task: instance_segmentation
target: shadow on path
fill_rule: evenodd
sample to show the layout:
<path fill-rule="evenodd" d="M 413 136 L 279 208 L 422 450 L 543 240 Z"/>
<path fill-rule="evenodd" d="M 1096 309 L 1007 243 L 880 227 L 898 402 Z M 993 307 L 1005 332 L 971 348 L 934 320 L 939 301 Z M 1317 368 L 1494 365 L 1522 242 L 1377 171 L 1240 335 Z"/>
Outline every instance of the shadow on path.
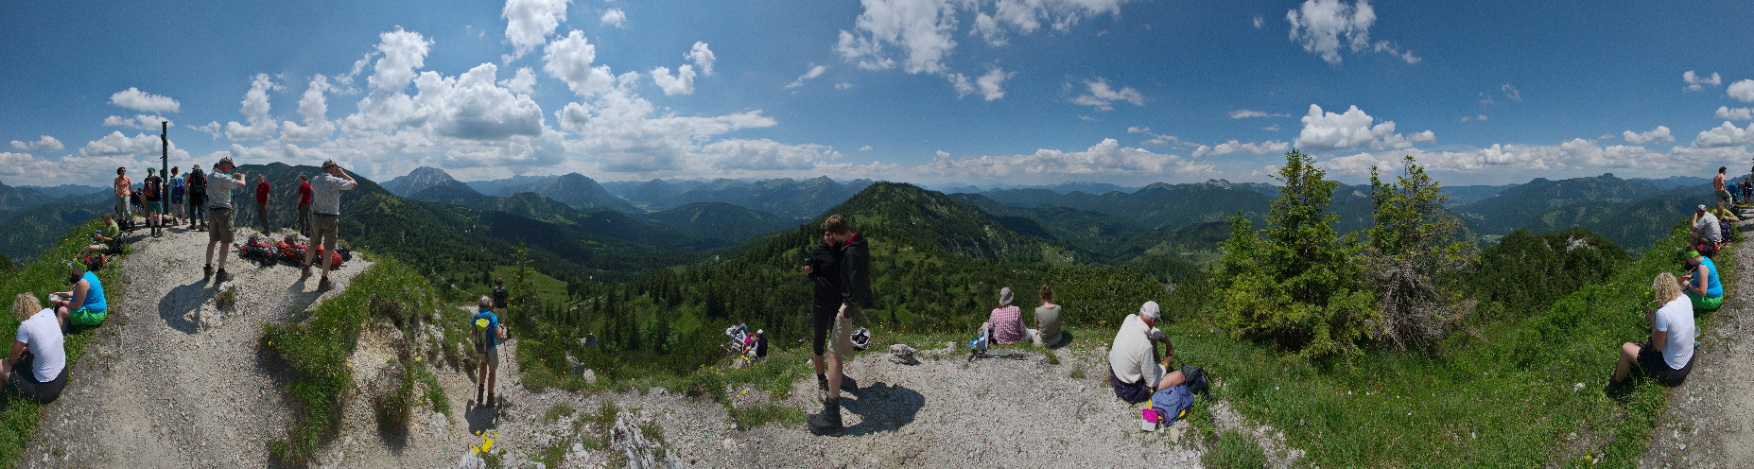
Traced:
<path fill-rule="evenodd" d="M 505 396 L 497 396 L 496 407 L 484 407 L 472 399 L 466 401 L 465 405 L 467 409 L 464 414 L 470 433 L 496 428 L 499 411 L 506 403 Z"/>
<path fill-rule="evenodd" d="M 197 333 L 199 321 L 191 313 L 199 309 L 205 302 L 213 297 L 215 291 L 207 289 L 207 281 L 203 280 L 175 287 L 163 296 L 158 305 L 158 310 L 162 320 L 173 329 L 188 334 Z"/>
<path fill-rule="evenodd" d="M 893 432 L 913 422 L 925 402 L 924 396 L 917 391 L 904 387 L 894 386 L 881 382 L 876 382 L 858 389 L 857 399 L 841 399 L 843 411 L 860 415 L 863 419 L 859 424 L 844 428 L 843 434 L 847 436 L 856 436 L 882 432 Z"/>

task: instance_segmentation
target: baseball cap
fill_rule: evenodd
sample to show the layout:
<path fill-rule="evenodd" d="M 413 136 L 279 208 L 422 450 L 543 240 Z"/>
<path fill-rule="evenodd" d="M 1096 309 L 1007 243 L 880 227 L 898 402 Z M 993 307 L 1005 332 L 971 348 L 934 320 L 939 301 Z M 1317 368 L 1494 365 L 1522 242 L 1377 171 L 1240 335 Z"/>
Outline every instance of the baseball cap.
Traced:
<path fill-rule="evenodd" d="M 1139 311 L 1139 316 L 1155 319 L 1160 319 L 1160 306 L 1154 301 L 1146 301 L 1141 307 Z"/>

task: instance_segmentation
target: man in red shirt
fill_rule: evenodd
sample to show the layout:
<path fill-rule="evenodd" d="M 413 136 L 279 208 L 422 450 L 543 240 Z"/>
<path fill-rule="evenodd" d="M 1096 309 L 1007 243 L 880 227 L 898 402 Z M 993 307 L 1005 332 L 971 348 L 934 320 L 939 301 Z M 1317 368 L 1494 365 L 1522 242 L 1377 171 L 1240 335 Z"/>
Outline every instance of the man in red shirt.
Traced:
<path fill-rule="evenodd" d="M 268 224 L 267 210 L 271 188 L 264 175 L 259 174 L 256 189 L 255 196 L 258 207 L 258 212 L 261 230 L 264 235 L 270 233 Z"/>
<path fill-rule="evenodd" d="M 300 174 L 298 179 L 300 184 L 298 191 L 297 211 L 298 221 L 298 228 L 301 235 L 309 237 L 310 233 L 309 213 L 311 208 L 312 200 L 312 189 L 306 174 Z"/>

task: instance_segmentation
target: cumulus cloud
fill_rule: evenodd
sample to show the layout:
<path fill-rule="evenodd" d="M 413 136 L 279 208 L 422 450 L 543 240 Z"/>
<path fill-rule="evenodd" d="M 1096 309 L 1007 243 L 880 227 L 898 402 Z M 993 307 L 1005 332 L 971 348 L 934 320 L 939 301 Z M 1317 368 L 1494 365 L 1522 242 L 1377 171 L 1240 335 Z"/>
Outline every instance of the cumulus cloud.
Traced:
<path fill-rule="evenodd" d="M 1109 111 L 1113 109 L 1113 103 L 1118 101 L 1130 103 L 1136 106 L 1144 106 L 1144 96 L 1136 90 L 1129 87 L 1113 88 L 1104 77 L 1098 79 L 1085 81 L 1087 92 L 1073 98 L 1072 102 L 1082 105 L 1091 106 L 1100 111 Z"/>
<path fill-rule="evenodd" d="M 786 85 L 785 88 L 791 89 L 800 87 L 807 81 L 818 77 L 827 71 L 827 66 L 817 65 L 813 64 L 810 69 L 791 83 Z"/>
<path fill-rule="evenodd" d="M 1754 102 L 1754 79 L 1745 79 L 1734 82 L 1727 88 L 1727 95 L 1740 101 L 1745 102 Z"/>
<path fill-rule="evenodd" d="M 1629 130 L 1622 133 L 1622 138 L 1627 142 L 1633 144 L 1641 144 L 1653 142 L 1663 143 L 1668 142 L 1672 142 L 1675 140 L 1668 127 L 1659 125 L 1655 129 L 1644 132 L 1634 132 Z"/>
<path fill-rule="evenodd" d="M 656 67 L 652 69 L 650 74 L 653 80 L 666 95 L 687 95 L 693 93 L 697 66 L 706 75 L 713 75 L 713 63 L 717 59 L 706 43 L 696 41 L 689 52 L 683 56 L 695 63 L 680 65 L 673 76 L 668 67 Z"/>
<path fill-rule="evenodd" d="M 315 74 L 298 102 L 298 110 L 303 122 L 283 121 L 281 125 L 283 138 L 292 141 L 308 141 L 328 138 L 335 130 L 335 125 L 326 119 L 328 109 L 326 94 L 334 88 L 323 74 Z"/>
<path fill-rule="evenodd" d="M 1286 152 L 1291 148 L 1289 143 L 1276 140 L 1271 140 L 1264 142 L 1243 142 L 1233 139 L 1217 145 L 1199 145 L 1193 152 L 1191 156 L 1197 158 L 1243 152 L 1259 155 L 1264 154 L 1277 154 Z"/>
<path fill-rule="evenodd" d="M 1683 88 L 1687 91 L 1698 91 L 1702 90 L 1704 86 L 1718 86 L 1722 83 L 1720 74 L 1714 72 L 1708 76 L 1701 75 L 1692 70 L 1688 70 L 1683 73 L 1683 79 L 1686 86 Z"/>
<path fill-rule="evenodd" d="M 1382 40 L 1372 43 L 1368 32 L 1376 20 L 1374 9 L 1367 0 L 1359 0 L 1355 5 L 1349 5 L 1340 0 L 1306 0 L 1299 8 L 1287 11 L 1286 20 L 1290 25 L 1289 36 L 1292 41 L 1301 45 L 1305 51 L 1317 54 L 1330 65 L 1339 65 L 1343 60 L 1341 53 L 1343 46 L 1353 52 L 1369 51 L 1388 54 L 1410 64 L 1418 63 L 1422 60 L 1410 51 L 1403 51 L 1393 42 Z"/>
<path fill-rule="evenodd" d="M 1354 154 L 1317 162 L 1334 174 L 1367 175 L 1372 165 L 1387 169 L 1399 168 L 1401 156 L 1408 155 L 1416 157 L 1419 164 L 1429 171 L 1456 174 L 1498 174 L 1534 171 L 1563 175 L 1586 175 L 1607 172 L 1659 177 L 1712 165 L 1719 161 L 1746 159 L 1751 155 L 1743 148 L 1695 148 L 1676 146 L 1665 152 L 1649 149 L 1640 145 L 1600 145 L 1597 141 L 1575 138 L 1555 145 L 1521 145 L 1499 144 L 1474 150 L 1429 152 L 1413 149 Z"/>
<path fill-rule="evenodd" d="M 367 79 L 374 91 L 382 93 L 398 92 L 404 90 L 415 76 L 418 69 L 424 67 L 424 60 L 434 43 L 417 32 L 405 31 L 399 27 L 394 31 L 379 33 L 380 41 L 376 48 L 381 56 L 373 66 L 374 73 Z"/>
<path fill-rule="evenodd" d="M 1264 28 L 1265 23 L 1264 16 L 1257 14 L 1252 16 L 1250 20 L 1251 24 L 1255 29 L 1259 30 Z"/>
<path fill-rule="evenodd" d="M 670 113 L 659 114 L 653 104 L 633 92 L 640 74 L 629 72 L 615 78 L 608 89 L 585 102 L 569 103 L 557 113 L 561 128 L 578 135 L 579 139 L 565 142 L 570 153 L 590 155 L 600 162 L 602 170 L 637 174 L 679 170 L 689 167 L 690 158 L 699 154 L 701 143 L 726 133 L 741 129 L 774 126 L 776 122 L 757 111 L 718 116 L 681 116 Z"/>
<path fill-rule="evenodd" d="M 272 78 L 266 74 L 258 74 L 253 77 L 251 87 L 241 104 L 241 112 L 246 118 L 247 124 L 234 121 L 225 124 L 225 131 L 227 138 L 236 141 L 259 140 L 273 136 L 278 129 L 278 123 L 269 116 L 270 107 L 268 91 L 281 89 L 281 86 L 273 82 Z"/>
<path fill-rule="evenodd" d="M 955 38 L 963 24 L 959 17 L 974 17 L 965 34 L 981 37 L 991 46 L 1004 46 L 1011 34 L 1029 35 L 1043 29 L 1067 32 L 1085 19 L 1105 14 L 1118 15 L 1120 6 L 1129 0 L 1004 0 L 982 1 L 942 0 L 863 0 L 863 10 L 850 30 L 841 30 L 833 50 L 846 62 L 867 70 L 901 69 L 910 74 L 932 74 L 944 76 L 954 86 L 966 84 L 958 93 L 966 95 L 979 85 L 967 79 L 958 80 L 945 62 L 958 45 Z"/>
<path fill-rule="evenodd" d="M 139 114 L 132 117 L 125 117 L 112 115 L 105 118 L 101 125 L 115 127 L 124 127 L 142 130 L 158 130 L 161 126 L 161 122 L 168 120 L 160 116 Z"/>
<path fill-rule="evenodd" d="M 529 67 L 520 67 L 515 73 L 513 77 L 500 81 L 500 85 L 515 93 L 523 95 L 528 95 L 534 93 L 536 81 L 536 76 L 533 70 Z"/>
<path fill-rule="evenodd" d="M 519 58 L 543 45 L 565 17 L 568 5 L 572 0 L 507 0 L 500 16 L 508 21 L 505 31 L 506 40 L 514 47 L 514 53 L 505 58 L 506 63 Z M 605 24 L 609 17 L 605 14 Z"/>
<path fill-rule="evenodd" d="M 710 50 L 709 46 L 706 42 L 696 41 L 692 46 L 690 51 L 683 56 L 691 61 L 705 76 L 712 76 L 714 73 L 714 64 L 716 61 L 716 55 Z"/>
<path fill-rule="evenodd" d="M 1428 129 L 1408 136 L 1396 133 L 1396 124 L 1392 121 L 1379 121 L 1355 106 L 1349 106 L 1348 110 L 1342 113 L 1325 112 L 1319 105 L 1312 104 L 1307 115 L 1301 119 L 1303 127 L 1295 141 L 1296 147 L 1313 151 L 1324 151 L 1366 146 L 1373 149 L 1398 149 L 1411 147 L 1413 143 L 1435 142 L 1435 134 Z"/>
<path fill-rule="evenodd" d="M 177 100 L 164 96 L 147 93 L 132 86 L 127 89 L 113 94 L 110 98 L 110 104 L 129 109 L 142 112 L 179 112 L 180 104 Z"/>
<path fill-rule="evenodd" d="M 573 30 L 566 36 L 555 40 L 548 45 L 545 52 L 543 70 L 551 76 L 564 82 L 573 93 L 581 97 L 591 97 L 609 90 L 614 82 L 614 77 L 609 66 L 605 65 L 592 66 L 596 56 L 596 47 L 586 39 L 581 31 Z"/>
<path fill-rule="evenodd" d="M 89 142 L 79 150 L 78 155 L 88 157 L 125 156 L 150 156 L 155 158 L 162 153 L 162 143 L 158 135 L 140 133 L 133 136 L 127 136 L 118 131 L 112 131 L 111 133 L 94 141 Z M 172 148 L 172 156 L 187 158 L 187 153 L 176 148 L 173 141 Z"/>
<path fill-rule="evenodd" d="M 863 152 L 868 152 L 873 150 L 874 148 L 872 146 L 868 145 L 864 145 L 859 148 L 858 151 Z"/>
<path fill-rule="evenodd" d="M 1692 143 L 1693 147 L 1704 148 L 1743 147 L 1754 143 L 1754 124 L 1750 124 L 1747 128 L 1739 128 L 1729 122 L 1723 122 L 1719 127 L 1700 132 Z"/>
<path fill-rule="evenodd" d="M 619 28 L 625 28 L 626 18 L 625 12 L 619 8 L 610 8 L 603 13 L 600 18 L 600 23 L 604 25 Z"/>
<path fill-rule="evenodd" d="M 1726 106 L 1720 106 L 1716 111 L 1715 116 L 1720 119 L 1739 120 L 1747 120 L 1754 119 L 1754 108 L 1730 108 Z"/>
<path fill-rule="evenodd" d="M 979 92 L 985 101 L 993 101 L 1003 97 L 1005 93 L 1002 87 L 1003 82 L 1016 74 L 1016 72 L 1006 72 L 1002 69 L 996 67 L 971 82 L 966 76 L 959 73 L 949 75 L 948 79 L 951 81 L 959 99 L 973 93 Z"/>
<path fill-rule="evenodd" d="M 793 145 L 781 143 L 766 139 L 750 140 L 728 139 L 706 145 L 701 150 L 697 160 L 701 165 L 714 170 L 752 170 L 763 171 L 786 170 L 809 170 L 843 157 L 840 153 L 827 146 L 812 144 Z"/>
<path fill-rule="evenodd" d="M 1213 168 L 1210 164 L 1194 162 L 1175 155 L 1157 153 L 1140 148 L 1122 146 L 1113 138 L 1106 139 L 1082 151 L 1066 151 L 1054 149 L 1039 149 L 1030 154 L 973 156 L 957 158 L 941 151 L 934 160 L 910 171 L 919 175 L 979 180 L 1001 180 L 1026 183 L 1064 180 L 1067 175 L 1085 176 L 1102 175 L 1159 178 L 1211 173 Z"/>
<path fill-rule="evenodd" d="M 540 135 L 543 128 L 543 112 L 528 94 L 519 94 L 497 84 L 497 66 L 485 62 L 456 77 L 445 77 L 435 72 L 425 72 L 415 81 L 419 92 L 413 99 L 416 107 L 424 117 L 423 121 L 438 135 L 471 140 L 503 140 L 516 136 L 534 137 Z"/>
<path fill-rule="evenodd" d="M 37 140 L 27 141 L 14 140 L 10 142 L 11 147 L 20 151 L 28 151 L 45 150 L 51 152 L 58 152 L 64 150 L 64 144 L 54 137 L 47 135 L 42 135 Z"/>
<path fill-rule="evenodd" d="M 1238 109 L 1229 113 L 1229 117 L 1233 119 L 1255 118 L 1274 117 L 1289 117 L 1289 114 L 1275 113 L 1271 113 L 1247 109 Z"/>
<path fill-rule="evenodd" d="M 1007 44 L 1009 35 L 1013 33 L 1031 35 L 1045 26 L 1059 32 L 1066 32 L 1086 18 L 1107 14 L 1118 15 L 1120 6 L 1127 0 L 999 0 L 990 3 L 991 8 L 987 9 L 983 2 L 968 2 L 975 19 L 971 34 L 982 37 L 989 45 L 998 46 Z"/>

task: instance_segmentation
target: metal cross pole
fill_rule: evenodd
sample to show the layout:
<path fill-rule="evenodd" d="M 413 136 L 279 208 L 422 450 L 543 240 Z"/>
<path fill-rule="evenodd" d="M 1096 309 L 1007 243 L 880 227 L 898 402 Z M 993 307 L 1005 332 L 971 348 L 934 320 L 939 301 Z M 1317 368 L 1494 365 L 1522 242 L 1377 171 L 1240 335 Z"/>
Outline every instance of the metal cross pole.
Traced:
<path fill-rule="evenodd" d="M 160 174 L 161 180 L 158 190 L 161 198 L 164 202 L 160 209 L 162 211 L 169 208 L 171 203 L 169 191 L 169 183 L 170 175 L 168 165 L 168 120 L 161 120 L 161 170 Z M 162 231 L 165 218 L 169 218 L 166 213 L 160 213 L 159 228 Z"/>

